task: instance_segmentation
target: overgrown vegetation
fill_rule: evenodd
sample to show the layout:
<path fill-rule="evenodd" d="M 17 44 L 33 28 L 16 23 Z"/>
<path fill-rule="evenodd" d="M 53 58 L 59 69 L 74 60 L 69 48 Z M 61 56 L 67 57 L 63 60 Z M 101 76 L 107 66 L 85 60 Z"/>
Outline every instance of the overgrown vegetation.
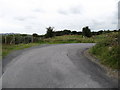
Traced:
<path fill-rule="evenodd" d="M 103 64 L 114 69 L 120 69 L 120 65 L 119 67 L 120 62 L 119 58 L 120 54 L 120 47 L 119 43 L 118 43 L 120 39 L 119 40 L 119 35 L 117 31 L 116 33 L 114 32 L 106 34 L 104 36 L 100 36 L 105 38 L 101 40 L 100 40 L 94 47 L 90 49 L 90 53 L 91 53 L 97 57 L 98 58 L 99 58 L 101 64 Z"/>

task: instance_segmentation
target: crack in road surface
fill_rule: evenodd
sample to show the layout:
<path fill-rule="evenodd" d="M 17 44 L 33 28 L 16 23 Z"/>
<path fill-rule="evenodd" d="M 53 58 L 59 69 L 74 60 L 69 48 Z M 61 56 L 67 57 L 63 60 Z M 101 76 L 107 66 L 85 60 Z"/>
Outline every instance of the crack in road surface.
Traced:
<path fill-rule="evenodd" d="M 114 88 L 116 87 L 117 89 L 117 82 L 115 82 L 110 78 L 107 76 L 106 75 L 105 70 L 96 64 L 92 62 L 83 55 L 83 51 L 87 48 L 89 48 L 96 44 L 86 43 L 82 43 L 80 44 L 62 44 L 54 45 L 46 47 L 39 48 L 35 48 L 27 51 L 23 54 L 15 58 L 14 59 L 15 62 L 10 65 L 6 69 L 3 76 L 2 81 L 2 87 L 5 88 Z"/>

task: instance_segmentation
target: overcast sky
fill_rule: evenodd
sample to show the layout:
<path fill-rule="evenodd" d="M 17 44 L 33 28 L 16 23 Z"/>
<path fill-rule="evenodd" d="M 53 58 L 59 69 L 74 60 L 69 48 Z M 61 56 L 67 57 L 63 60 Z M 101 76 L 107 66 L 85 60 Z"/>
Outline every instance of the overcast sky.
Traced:
<path fill-rule="evenodd" d="M 24 33 L 33 34 L 31 33 L 45 34 L 46 32 L 46 27 L 52 26 L 55 27 L 55 30 L 61 30 L 68 29 L 72 30 L 81 31 L 82 27 L 87 26 L 89 26 L 91 30 L 112 29 L 117 29 L 118 16 L 118 1 L 120 0 L 0 0 L 0 32 L 3 33 L 13 32 L 16 33 Z"/>

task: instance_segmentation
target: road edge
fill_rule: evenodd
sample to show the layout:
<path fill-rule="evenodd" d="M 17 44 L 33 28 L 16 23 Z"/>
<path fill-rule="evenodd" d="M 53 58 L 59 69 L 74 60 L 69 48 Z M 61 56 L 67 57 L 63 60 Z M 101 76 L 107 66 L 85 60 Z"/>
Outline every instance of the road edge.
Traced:
<path fill-rule="evenodd" d="M 116 79 L 120 79 L 119 75 L 119 71 L 115 70 L 112 69 L 100 63 L 98 58 L 94 55 L 90 53 L 89 54 L 89 49 L 91 48 L 89 48 L 87 49 L 82 53 L 85 55 L 86 59 L 87 58 L 101 67 L 105 69 L 107 76 L 109 76 L 111 78 Z"/>
<path fill-rule="evenodd" d="M 42 45 L 34 46 L 27 48 L 22 49 L 13 51 L 6 56 L 2 59 L 2 75 L 4 73 L 7 68 L 8 67 L 9 67 L 11 63 L 15 62 L 15 58 L 16 58 L 21 55 L 25 52 L 26 52 L 33 49 L 47 47 L 51 45 L 49 44 L 40 44 Z"/>

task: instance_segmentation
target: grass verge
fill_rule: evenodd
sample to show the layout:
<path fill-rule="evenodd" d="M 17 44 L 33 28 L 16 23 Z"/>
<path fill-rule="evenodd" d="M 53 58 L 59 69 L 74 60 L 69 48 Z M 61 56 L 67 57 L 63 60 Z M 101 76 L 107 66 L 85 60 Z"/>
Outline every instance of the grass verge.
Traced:
<path fill-rule="evenodd" d="M 30 43 L 28 44 L 24 44 L 12 45 L 14 44 L 10 45 L 7 45 L 3 44 L 2 47 L 2 56 L 3 58 L 7 55 L 13 51 L 22 49 L 27 48 L 34 46 L 40 45 L 37 43 Z"/>
<path fill-rule="evenodd" d="M 119 40 L 118 37 L 119 36 L 118 33 L 108 33 L 110 34 L 106 34 L 105 38 L 97 43 L 93 48 L 91 48 L 89 52 L 96 56 L 100 61 L 100 63 L 104 65 L 113 69 L 120 69 L 120 65 L 119 67 L 120 62 L 119 58 L 120 52 L 120 47 L 118 43 Z"/>

